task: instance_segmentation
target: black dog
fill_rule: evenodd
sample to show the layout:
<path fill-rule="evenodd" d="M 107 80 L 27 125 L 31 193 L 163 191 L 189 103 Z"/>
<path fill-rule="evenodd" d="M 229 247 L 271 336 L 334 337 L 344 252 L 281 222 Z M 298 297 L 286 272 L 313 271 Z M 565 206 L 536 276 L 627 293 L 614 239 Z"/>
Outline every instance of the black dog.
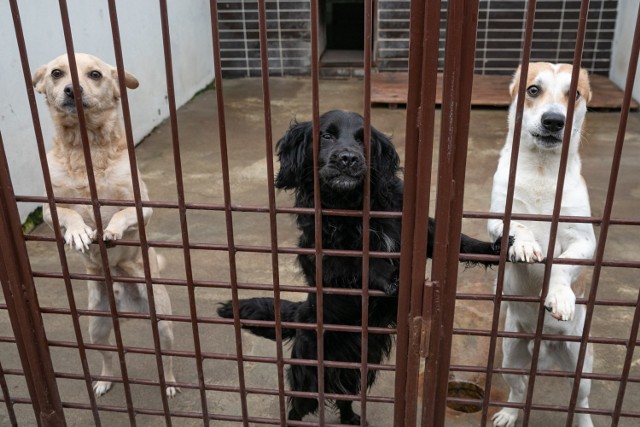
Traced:
<path fill-rule="evenodd" d="M 319 176 L 322 207 L 361 211 L 363 203 L 363 184 L 367 166 L 363 150 L 364 130 L 363 117 L 353 112 L 331 111 L 320 116 Z M 295 207 L 314 207 L 312 140 L 312 122 L 293 123 L 277 145 L 280 169 L 275 182 L 276 188 L 295 191 Z M 399 176 L 399 157 L 390 139 L 371 127 L 370 210 L 375 211 L 402 211 L 403 183 Z M 325 249 L 362 250 L 362 218 L 323 215 L 322 245 Z M 324 255 L 322 272 L 324 287 L 349 288 L 362 288 L 362 258 Z M 323 317 L 326 324 L 361 325 L 361 296 L 324 294 Z M 361 333 L 324 331 L 324 360 L 361 362 Z M 401 222 L 399 218 L 370 218 L 370 251 L 396 252 L 400 250 Z M 369 258 L 369 288 L 383 291 L 389 295 L 398 295 L 399 259 Z M 360 388 L 360 370 L 324 367 L 325 393 L 358 395 Z M 393 327 L 397 320 L 397 298 L 377 297 L 369 298 L 369 327 Z M 292 358 L 317 359 L 317 336 L 314 330 L 282 328 L 283 339 L 293 339 Z M 281 301 L 281 319 L 287 322 L 316 323 L 316 294 L 309 293 L 306 302 Z M 244 319 L 274 321 L 274 298 L 253 298 L 240 301 L 240 317 Z M 317 367 L 291 365 L 286 375 L 292 390 L 318 392 Z M 378 365 L 391 352 L 393 341 L 389 334 L 369 334 L 367 362 Z M 289 420 L 300 420 L 307 414 L 317 412 L 318 399 L 291 397 L 289 401 Z M 314 216 L 299 214 L 296 219 L 300 232 L 299 247 L 315 248 L 315 231 Z M 491 244 L 462 235 L 460 253 L 499 254 L 499 242 Z M 315 286 L 316 279 L 315 255 L 298 255 L 297 259 L 308 285 Z M 351 400 L 336 400 L 335 405 L 339 408 L 341 424 L 360 424 L 360 417 L 353 411 Z M 253 334 L 275 340 L 275 328 L 247 327 Z M 218 315 L 227 318 L 233 318 L 231 301 L 218 307 Z M 435 223 L 429 218 L 428 257 L 432 254 Z M 377 372 L 368 370 L 368 386 L 374 383 Z"/>

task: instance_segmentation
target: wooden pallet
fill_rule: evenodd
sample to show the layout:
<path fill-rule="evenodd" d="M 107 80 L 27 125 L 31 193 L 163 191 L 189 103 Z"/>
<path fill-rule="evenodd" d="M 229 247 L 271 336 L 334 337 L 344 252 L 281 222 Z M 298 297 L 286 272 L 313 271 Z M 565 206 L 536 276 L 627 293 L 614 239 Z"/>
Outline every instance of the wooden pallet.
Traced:
<path fill-rule="evenodd" d="M 407 104 L 408 73 L 400 72 L 384 72 L 371 75 L 371 104 L 376 105 L 386 105 L 393 107 Z M 475 75 L 472 94 L 472 105 L 482 107 L 507 107 L 511 102 L 508 88 L 511 81 L 511 76 L 497 75 Z M 620 109 L 623 98 L 623 92 L 612 82 L 606 77 L 599 75 L 590 75 L 593 96 L 589 106 L 589 110 L 610 109 Z M 442 99 L 442 74 L 438 74 L 437 84 L 436 103 L 441 105 Z M 639 107 L 638 103 L 632 100 L 631 108 L 635 110 Z"/>

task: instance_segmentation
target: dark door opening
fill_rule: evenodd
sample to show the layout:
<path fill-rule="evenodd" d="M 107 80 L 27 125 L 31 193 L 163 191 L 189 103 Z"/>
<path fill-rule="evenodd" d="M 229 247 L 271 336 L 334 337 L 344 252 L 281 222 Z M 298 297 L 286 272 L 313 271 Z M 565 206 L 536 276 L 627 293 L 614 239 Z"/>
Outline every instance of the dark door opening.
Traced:
<path fill-rule="evenodd" d="M 364 0 L 325 0 L 322 11 L 326 41 L 325 50 L 321 58 L 322 66 L 362 66 L 363 62 L 364 38 Z"/>

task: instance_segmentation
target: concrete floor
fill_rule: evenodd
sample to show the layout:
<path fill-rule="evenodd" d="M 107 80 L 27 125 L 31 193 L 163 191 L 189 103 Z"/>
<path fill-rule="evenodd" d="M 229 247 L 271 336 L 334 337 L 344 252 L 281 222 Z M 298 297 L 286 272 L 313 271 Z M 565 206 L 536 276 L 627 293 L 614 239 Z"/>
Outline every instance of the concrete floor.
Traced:
<path fill-rule="evenodd" d="M 236 205 L 267 206 L 265 141 L 260 79 L 224 80 L 232 201 Z M 186 202 L 223 203 L 223 197 L 215 93 L 208 90 L 179 110 L 178 116 Z M 506 131 L 506 110 L 473 110 L 464 205 L 466 210 L 487 210 L 493 173 Z M 583 146 L 584 174 L 590 188 L 593 215 L 602 213 L 619 113 L 589 113 Z M 156 129 L 137 149 L 140 168 L 153 200 L 176 201 L 176 190 L 170 128 L 167 122 Z M 293 119 L 308 120 L 311 112 L 311 82 L 307 79 L 271 79 L 273 137 L 275 142 Z M 614 217 L 637 217 L 640 195 L 638 168 L 640 161 L 640 114 L 631 114 L 614 209 Z M 362 81 L 321 81 L 320 111 L 337 108 L 363 111 Z M 188 212 L 188 223 L 191 243 L 227 243 L 224 214 L 210 211 Z M 637 271 L 621 268 L 603 268 L 598 296 L 635 302 L 638 295 Z M 594 313 L 592 336 L 628 338 L 634 309 L 598 306 Z M 233 213 L 233 221 L 236 245 L 269 245 L 268 216 L 260 213 Z M 220 251 L 191 250 L 194 279 L 229 281 L 228 253 Z M 636 260 L 640 231 L 638 227 L 616 226 L 610 228 L 606 259 Z M 271 255 L 237 253 L 238 281 L 272 284 Z M 375 108 L 371 119 L 376 128 L 392 136 L 402 157 L 404 152 L 405 109 Z M 234 333 L 231 326 L 200 324 L 202 351 L 235 355 Z M 486 367 L 488 339 L 455 336 L 453 363 Z M 151 239 L 181 242 L 180 222 L 176 210 L 156 209 L 148 231 Z M 456 303 L 456 327 L 490 328 L 492 304 L 461 302 Z M 534 402 L 566 405 L 571 388 L 566 380 L 540 377 L 536 383 Z M 207 384 L 229 387 L 238 383 L 237 363 L 233 361 L 206 360 L 203 364 Z M 595 345 L 595 373 L 620 374 L 626 348 L 622 346 Z M 491 293 L 496 272 L 478 268 L 460 271 L 459 292 Z M 33 271 L 61 271 L 54 244 L 30 242 L 28 246 Z M 36 279 L 40 306 L 68 308 L 68 302 L 61 280 Z M 273 364 L 244 363 L 247 387 L 277 388 L 277 372 Z M 240 415 L 239 395 L 213 390 L 207 393 L 208 412 L 218 415 Z M 216 303 L 231 297 L 228 290 L 199 287 L 196 291 L 198 316 L 214 317 Z M 49 340 L 76 341 L 69 316 L 44 314 L 44 322 Z M 152 347 L 151 329 L 147 321 L 129 321 L 122 326 L 125 345 Z M 127 354 L 129 377 L 144 379 L 158 378 L 154 356 Z M 612 410 L 619 383 L 594 380 L 591 397 L 592 407 Z M 277 397 L 250 394 L 247 398 L 250 416 L 274 418 L 280 414 Z M 81 373 L 77 350 L 54 346 L 51 350 L 56 372 Z M 135 407 L 161 408 L 159 387 L 133 385 Z M 393 405 L 369 402 L 366 414 L 371 427 L 391 426 Z M 63 401 L 88 402 L 84 381 L 58 379 L 58 384 Z M 244 354 L 260 356 L 275 356 L 275 343 L 243 333 Z M 173 411 L 201 411 L 199 391 L 186 389 L 169 403 Z M 164 277 L 185 279 L 182 250 L 160 250 L 168 261 Z M 197 384 L 196 363 L 190 358 L 176 358 L 174 364 L 177 381 Z M 194 346 L 191 324 L 174 322 L 175 349 L 192 351 Z M 294 246 L 297 234 L 291 216 L 283 215 L 278 218 L 279 245 Z M 279 266 L 281 283 L 295 285 L 302 283 L 291 256 L 281 255 Z M 188 295 L 184 287 L 169 287 L 174 314 L 189 315 Z M 21 369 L 15 346 L 0 342 L 0 361 L 4 369 Z M 478 426 L 479 415 L 448 411 L 447 426 Z M 564 426 L 563 414 L 535 412 L 530 425 Z M 82 426 L 94 424 L 90 411 L 66 409 L 69 425 Z M 394 377 L 384 372 L 369 395 L 392 396 Z M 640 405 L 640 384 L 629 383 L 623 409 L 632 411 Z M 486 220 L 465 220 L 464 232 L 486 240 Z M 123 385 L 117 384 L 98 404 L 124 406 Z M 12 397 L 28 397 L 22 377 L 6 376 Z M 507 388 L 500 375 L 494 376 L 491 400 L 506 400 Z M 125 413 L 100 412 L 103 425 L 129 424 Z M 35 425 L 30 405 L 14 405 L 21 425 Z M 74 281 L 74 295 L 79 307 L 86 307 L 86 285 L 81 281 Z M 0 311 L 0 336 L 12 336 L 6 310 Z M 100 359 L 96 351 L 88 351 L 90 372 L 99 375 Z M 162 425 L 160 417 L 137 415 L 140 426 Z M 484 384 L 484 375 L 456 374 L 451 377 Z M 79 257 L 74 254 L 67 255 L 73 272 L 84 272 Z M 201 421 L 176 417 L 174 426 L 201 426 Z M 292 206 L 291 194 L 279 193 L 278 206 Z M 630 374 L 640 376 L 640 356 L 636 353 Z M 5 404 L 0 404 L 0 426 L 8 423 Z M 597 426 L 611 425 L 609 417 L 593 417 Z M 41 226 L 34 233 L 52 235 L 47 226 Z M 327 422 L 337 422 L 337 416 L 328 408 Z M 637 420 L 623 419 L 619 425 L 636 426 Z M 242 291 L 241 298 L 261 294 L 254 291 Z M 213 422 L 217 426 L 235 426 L 239 423 Z M 285 294 L 286 299 L 302 298 L 301 294 Z M 81 318 L 85 341 L 87 317 Z M 495 362 L 498 367 L 502 358 L 498 350 Z"/>

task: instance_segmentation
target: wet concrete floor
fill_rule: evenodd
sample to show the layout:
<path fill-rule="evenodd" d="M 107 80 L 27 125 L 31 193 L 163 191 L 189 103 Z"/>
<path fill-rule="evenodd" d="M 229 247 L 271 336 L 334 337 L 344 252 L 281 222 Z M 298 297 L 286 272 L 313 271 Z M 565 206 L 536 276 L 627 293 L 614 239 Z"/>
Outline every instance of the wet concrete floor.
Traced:
<path fill-rule="evenodd" d="M 225 107 L 232 204 L 243 206 L 267 206 L 267 169 L 262 95 L 260 79 L 224 80 Z M 179 110 L 178 119 L 186 203 L 220 203 L 224 202 L 215 93 L 207 90 Z M 506 110 L 472 110 L 464 208 L 469 211 L 488 210 L 492 178 L 506 131 Z M 620 113 L 590 112 L 588 116 L 582 150 L 583 173 L 589 186 L 593 215 L 602 214 Z M 177 201 L 170 125 L 166 122 L 153 131 L 137 149 L 139 165 L 153 201 Z M 275 78 L 271 80 L 273 142 L 277 141 L 293 119 L 308 120 L 311 115 L 311 80 L 303 78 Z M 640 115 L 634 112 L 630 117 L 613 212 L 615 218 L 637 217 L 640 195 L 638 168 L 640 161 Z M 204 353 L 235 356 L 236 345 L 232 326 L 206 322 L 215 316 L 216 303 L 231 298 L 228 288 L 198 287 L 195 293 L 201 345 Z M 205 382 L 216 389 L 206 392 L 209 414 L 235 416 L 241 415 L 239 393 L 224 390 L 239 383 L 238 364 L 228 357 L 203 361 Z M 598 295 L 600 299 L 624 300 L 634 305 L 638 297 L 637 269 L 606 267 L 602 269 Z M 628 340 L 635 309 L 631 307 L 597 306 L 593 315 L 592 336 Z M 363 110 L 362 80 L 320 82 L 320 109 Z M 188 210 L 187 219 L 191 243 L 227 244 L 224 212 Z M 229 257 L 227 251 L 195 249 L 191 251 L 193 279 L 224 282 L 230 281 Z M 268 214 L 233 212 L 235 244 L 270 246 Z M 604 258 L 637 261 L 640 228 L 631 226 L 611 226 Z M 236 254 L 238 282 L 272 284 L 271 255 L 241 251 Z M 488 337 L 454 336 L 453 365 L 487 366 Z M 404 160 L 405 109 L 373 108 L 371 121 L 376 128 L 391 136 Z M 490 302 L 457 301 L 455 323 L 459 328 L 490 329 L 493 306 Z M 174 209 L 155 209 L 148 231 L 151 240 L 181 242 L 182 236 L 178 212 Z M 536 379 L 534 403 L 567 405 L 571 388 L 567 379 L 544 377 Z M 244 362 L 244 377 L 248 388 L 278 390 L 277 366 L 270 363 Z M 625 345 L 595 344 L 595 373 L 620 375 L 626 351 Z M 491 294 L 497 271 L 460 268 L 458 292 Z M 60 271 L 60 263 L 53 243 L 28 242 L 28 248 L 34 272 Z M 39 301 L 42 307 L 69 308 L 62 280 L 36 278 Z M 76 341 L 69 315 L 42 314 L 49 341 Z M 278 418 L 280 409 L 277 396 L 249 393 L 246 398 L 250 417 Z M 130 320 L 123 324 L 123 339 L 126 346 L 153 347 L 149 321 Z M 158 379 L 154 355 L 131 353 L 126 356 L 129 377 L 139 379 Z M 590 406 L 611 411 L 615 404 L 619 383 L 609 381 L 593 381 Z M 78 351 L 62 346 L 50 347 L 56 372 L 82 374 Z M 135 407 L 162 409 L 159 386 L 131 385 Z M 57 381 L 63 401 L 88 403 L 86 386 L 83 380 L 61 378 Z M 276 344 L 243 332 L 242 347 L 245 355 L 275 357 Z M 368 402 L 367 417 L 370 427 L 392 426 L 393 405 L 387 403 Z M 182 249 L 159 249 L 168 261 L 162 277 L 184 279 L 186 274 Z M 183 392 L 169 402 L 172 411 L 202 411 L 199 390 L 183 388 Z M 196 363 L 192 357 L 175 357 L 174 366 L 177 381 L 197 385 Z M 175 349 L 192 353 L 194 347 L 193 329 L 188 322 L 174 322 Z M 295 246 L 297 233 L 291 215 L 278 215 L 278 239 L 280 246 Z M 290 254 L 279 256 L 280 279 L 282 284 L 299 285 L 303 283 Z M 185 286 L 168 286 L 175 315 L 191 316 L 188 295 Z M 20 369 L 20 361 L 13 343 L 0 342 L 0 361 L 4 370 Z M 565 426 L 563 413 L 537 411 L 532 414 L 532 426 Z M 479 426 L 480 414 L 448 411 L 447 426 Z M 394 374 L 385 371 L 368 395 L 393 397 Z M 628 384 L 622 410 L 636 412 L 640 401 L 640 386 L 637 380 Z M 65 409 L 69 425 L 82 426 L 94 424 L 90 410 Z M 123 384 L 117 384 L 98 404 L 125 407 Z M 464 220 L 464 232 L 486 240 L 486 220 Z M 12 397 L 28 397 L 26 386 L 21 376 L 6 375 Z M 128 425 L 127 413 L 100 411 L 102 425 Z M 505 401 L 509 390 L 499 374 L 494 376 L 490 400 Z M 36 424 L 29 405 L 14 405 L 21 426 Z M 79 308 L 86 308 L 86 286 L 82 280 L 74 280 L 74 296 Z M 451 377 L 484 385 L 485 375 L 452 372 Z M 163 417 L 137 414 L 138 426 L 162 425 Z M 95 351 L 88 351 L 91 374 L 100 374 L 100 355 Z M 12 336 L 6 311 L 0 309 L 0 336 Z M 174 417 L 174 426 L 202 426 L 201 420 Z M 84 272 L 79 256 L 66 252 L 73 272 Z M 278 207 L 293 206 L 292 195 L 282 192 L 277 195 Z M 640 378 L 640 356 L 634 354 L 631 376 Z M 593 416 L 595 426 L 611 425 L 610 416 Z M 5 404 L 0 405 L 0 426 L 8 423 Z M 87 317 L 80 317 L 84 340 L 88 342 Z M 337 423 L 337 415 L 327 406 L 326 422 Z M 263 292 L 243 290 L 240 297 L 267 295 Z M 242 425 L 232 421 L 211 421 L 216 426 Z M 619 425 L 637 426 L 637 420 L 623 418 Z M 40 226 L 34 233 L 52 235 L 47 226 Z M 499 341 L 494 363 L 499 366 L 502 358 Z M 300 293 L 283 293 L 289 299 L 304 298 Z M 430 191 L 435 201 L 435 184 Z"/>

